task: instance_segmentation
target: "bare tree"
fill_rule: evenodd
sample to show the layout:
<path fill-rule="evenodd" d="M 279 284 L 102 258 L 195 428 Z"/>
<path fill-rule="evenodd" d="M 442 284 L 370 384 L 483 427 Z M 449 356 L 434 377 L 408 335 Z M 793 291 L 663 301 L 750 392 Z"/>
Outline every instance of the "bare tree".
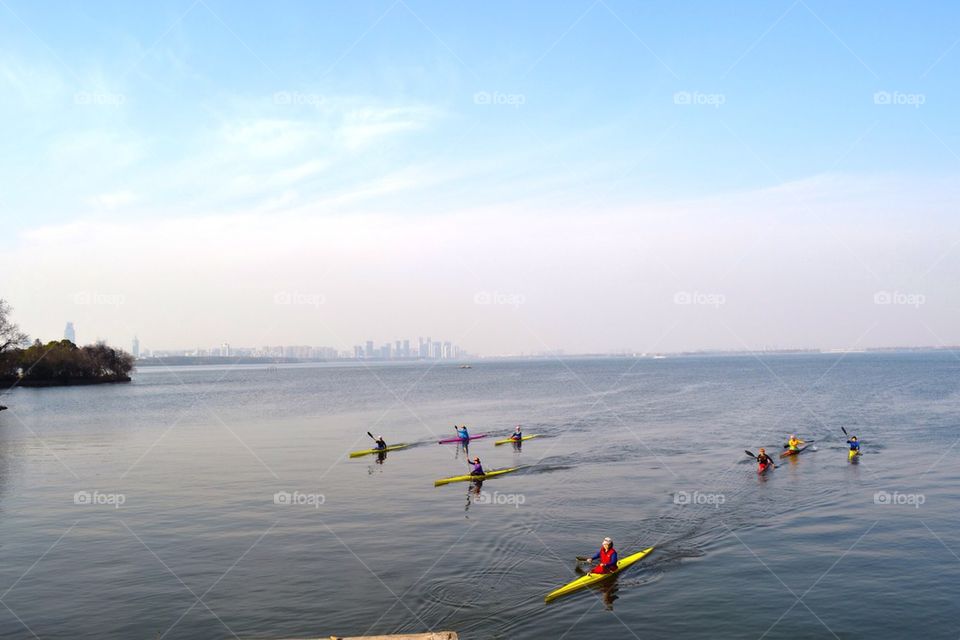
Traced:
<path fill-rule="evenodd" d="M 0 354 L 10 349 L 22 346 L 26 344 L 28 340 L 27 334 L 21 331 L 17 325 L 10 320 L 9 315 L 12 309 L 8 303 L 4 300 L 0 298 Z"/>

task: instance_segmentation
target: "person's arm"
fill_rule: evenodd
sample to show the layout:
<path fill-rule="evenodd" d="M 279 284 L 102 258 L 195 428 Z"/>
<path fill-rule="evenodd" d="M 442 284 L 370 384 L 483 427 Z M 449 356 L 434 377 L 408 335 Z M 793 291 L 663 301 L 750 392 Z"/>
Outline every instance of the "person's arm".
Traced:
<path fill-rule="evenodd" d="M 600 558 L 600 554 L 599 551 L 590 559 L 593 561 L 595 561 L 599 559 Z"/>
<path fill-rule="evenodd" d="M 610 561 L 606 566 L 612 569 L 616 568 L 618 564 L 618 553 L 614 550 L 611 556 Z"/>

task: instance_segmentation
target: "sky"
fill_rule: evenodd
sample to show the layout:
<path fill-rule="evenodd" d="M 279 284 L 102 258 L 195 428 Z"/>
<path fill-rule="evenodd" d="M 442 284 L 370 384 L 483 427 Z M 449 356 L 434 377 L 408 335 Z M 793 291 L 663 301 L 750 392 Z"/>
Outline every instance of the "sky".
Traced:
<path fill-rule="evenodd" d="M 31 338 L 58 339 L 72 320 L 81 344 L 99 338 L 126 348 L 135 334 L 151 349 L 298 344 L 338 347 L 422 336 L 450 340 L 477 354 L 784 348 L 855 349 L 869 347 L 960 344 L 960 180 L 960 5 L 953 2 L 620 2 L 613 0 L 457 3 L 416 0 L 244 3 L 204 0 L 143 3 L 0 0 L 0 291 Z"/>

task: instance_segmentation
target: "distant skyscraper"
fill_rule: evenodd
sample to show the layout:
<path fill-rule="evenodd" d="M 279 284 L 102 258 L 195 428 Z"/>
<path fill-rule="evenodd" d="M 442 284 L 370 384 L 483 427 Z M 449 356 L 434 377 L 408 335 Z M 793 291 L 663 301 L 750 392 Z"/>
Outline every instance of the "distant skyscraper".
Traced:
<path fill-rule="evenodd" d="M 64 339 L 68 340 L 76 344 L 76 339 L 74 326 L 72 322 L 67 322 L 64 332 Z"/>
<path fill-rule="evenodd" d="M 411 354 L 410 353 L 410 341 L 405 339 L 403 340 L 402 357 L 405 358 L 409 358 Z"/>
<path fill-rule="evenodd" d="M 228 357 L 231 355 L 230 351 L 230 347 L 229 343 L 223 342 L 220 347 L 220 356 L 224 357 Z"/>
<path fill-rule="evenodd" d="M 372 340 L 368 340 L 366 343 L 365 356 L 366 358 L 370 359 L 375 357 L 374 348 L 374 344 Z"/>
<path fill-rule="evenodd" d="M 137 336 L 134 336 L 132 343 L 132 355 L 136 358 L 140 358 L 140 344 Z"/>

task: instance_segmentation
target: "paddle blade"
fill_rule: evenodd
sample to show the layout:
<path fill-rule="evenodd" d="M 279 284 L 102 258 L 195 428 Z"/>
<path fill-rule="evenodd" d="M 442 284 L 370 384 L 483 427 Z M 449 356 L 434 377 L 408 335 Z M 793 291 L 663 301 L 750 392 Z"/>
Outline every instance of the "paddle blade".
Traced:
<path fill-rule="evenodd" d="M 848 436 L 849 436 L 848 432 L 847 431 L 844 427 L 841 426 L 841 428 L 844 434 Z"/>
<path fill-rule="evenodd" d="M 757 456 L 749 450 L 744 450 L 744 453 L 750 457 L 752 458 L 756 458 Z"/>

